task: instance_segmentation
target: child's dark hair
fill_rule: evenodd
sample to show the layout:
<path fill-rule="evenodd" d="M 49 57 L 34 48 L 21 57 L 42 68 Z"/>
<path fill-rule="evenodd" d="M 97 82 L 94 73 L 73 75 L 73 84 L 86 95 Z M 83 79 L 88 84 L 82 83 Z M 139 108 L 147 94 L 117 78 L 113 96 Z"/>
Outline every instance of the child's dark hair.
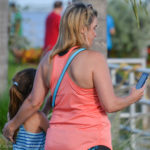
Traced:
<path fill-rule="evenodd" d="M 10 97 L 9 110 L 9 118 L 12 119 L 17 113 L 20 107 L 23 103 L 26 98 L 27 98 L 30 93 L 32 89 L 35 76 L 36 72 L 36 69 L 30 68 L 29 69 L 25 69 L 17 73 L 12 80 L 13 82 L 13 84 L 10 89 L 9 93 Z M 15 135 L 16 137 L 16 134 Z"/>

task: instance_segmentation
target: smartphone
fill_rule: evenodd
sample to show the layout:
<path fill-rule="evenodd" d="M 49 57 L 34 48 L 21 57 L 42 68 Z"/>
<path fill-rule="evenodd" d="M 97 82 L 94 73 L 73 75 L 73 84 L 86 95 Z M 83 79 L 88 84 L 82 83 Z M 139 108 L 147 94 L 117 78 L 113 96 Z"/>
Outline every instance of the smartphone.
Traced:
<path fill-rule="evenodd" d="M 136 89 L 138 89 L 142 88 L 142 87 L 146 81 L 149 75 L 148 73 L 142 73 L 142 74 L 136 85 Z"/>

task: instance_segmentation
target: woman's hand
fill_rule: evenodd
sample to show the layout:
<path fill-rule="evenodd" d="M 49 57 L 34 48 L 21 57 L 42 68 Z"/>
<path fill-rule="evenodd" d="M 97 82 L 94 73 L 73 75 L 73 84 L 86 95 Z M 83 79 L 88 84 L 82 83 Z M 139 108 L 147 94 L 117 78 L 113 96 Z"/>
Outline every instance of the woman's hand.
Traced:
<path fill-rule="evenodd" d="M 12 142 L 14 142 L 13 138 L 14 134 L 14 133 L 16 129 L 14 127 L 16 126 L 13 126 L 13 122 L 11 121 L 10 121 L 6 123 L 3 129 L 3 134 L 6 139 Z"/>
<path fill-rule="evenodd" d="M 138 89 L 137 90 L 134 86 L 131 90 L 131 92 L 129 96 L 131 96 L 129 97 L 135 101 L 133 102 L 136 102 L 141 99 L 144 94 L 144 90 L 146 86 L 144 85 L 142 88 Z"/>
<path fill-rule="evenodd" d="M 112 81 L 110 76 L 110 72 L 105 58 L 102 54 L 94 52 L 90 54 L 92 59 L 91 63 L 93 66 L 93 82 L 99 98 L 100 102 L 101 105 L 106 112 L 110 113 L 114 112 L 119 111 L 125 108 L 141 99 L 144 93 L 145 85 L 140 89 L 138 89 L 132 88 L 131 93 L 130 92 L 129 96 L 121 97 L 116 96 L 113 88 Z"/>

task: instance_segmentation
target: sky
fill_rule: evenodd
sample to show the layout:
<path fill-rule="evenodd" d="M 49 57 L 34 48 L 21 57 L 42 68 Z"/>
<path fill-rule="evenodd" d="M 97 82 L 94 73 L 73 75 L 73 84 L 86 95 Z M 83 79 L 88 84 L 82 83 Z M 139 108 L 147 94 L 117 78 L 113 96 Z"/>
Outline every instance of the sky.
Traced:
<path fill-rule="evenodd" d="M 20 5 L 22 6 L 31 5 L 29 6 L 34 5 L 41 5 L 45 4 L 43 5 L 51 4 L 57 0 L 8 0 L 11 2 L 15 2 Z M 67 0 L 60 0 L 64 2 L 69 1 Z"/>
<path fill-rule="evenodd" d="M 9 2 L 13 2 L 20 6 L 19 8 L 22 8 L 29 7 L 29 9 L 20 9 L 22 17 L 22 21 L 23 35 L 30 41 L 31 45 L 31 46 L 36 47 L 42 47 L 43 45 L 45 29 L 45 21 L 48 14 L 52 9 L 53 3 L 57 0 L 9 0 Z M 72 0 L 60 0 L 63 1 L 64 9 L 68 5 L 66 4 Z"/>
<path fill-rule="evenodd" d="M 31 8 L 46 7 L 54 5 L 52 4 L 57 0 L 9 0 L 9 2 L 14 2 L 18 5 L 23 8 L 27 6 L 29 6 Z M 61 1 L 65 4 L 67 4 L 68 1 L 72 1 L 70 0 L 59 0 Z"/>

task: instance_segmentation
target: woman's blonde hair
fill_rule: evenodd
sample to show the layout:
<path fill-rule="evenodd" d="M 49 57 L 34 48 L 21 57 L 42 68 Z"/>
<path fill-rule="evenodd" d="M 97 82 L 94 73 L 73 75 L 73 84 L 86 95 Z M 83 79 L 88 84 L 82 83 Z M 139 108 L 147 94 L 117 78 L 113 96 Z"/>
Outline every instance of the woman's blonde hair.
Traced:
<path fill-rule="evenodd" d="M 74 3 L 70 5 L 69 5 L 66 9 L 63 16 L 62 16 L 59 29 L 59 34 L 57 42 L 55 46 L 52 51 L 51 55 L 50 56 L 50 61 L 55 55 L 70 49 L 71 47 L 76 46 L 83 47 L 87 48 L 88 46 L 86 42 L 85 43 L 85 39 L 81 33 L 81 29 L 85 28 L 86 26 L 88 30 L 90 26 L 93 21 L 94 17 L 97 17 L 97 11 L 93 9 L 92 5 L 88 4 L 87 5 L 83 3 Z"/>

